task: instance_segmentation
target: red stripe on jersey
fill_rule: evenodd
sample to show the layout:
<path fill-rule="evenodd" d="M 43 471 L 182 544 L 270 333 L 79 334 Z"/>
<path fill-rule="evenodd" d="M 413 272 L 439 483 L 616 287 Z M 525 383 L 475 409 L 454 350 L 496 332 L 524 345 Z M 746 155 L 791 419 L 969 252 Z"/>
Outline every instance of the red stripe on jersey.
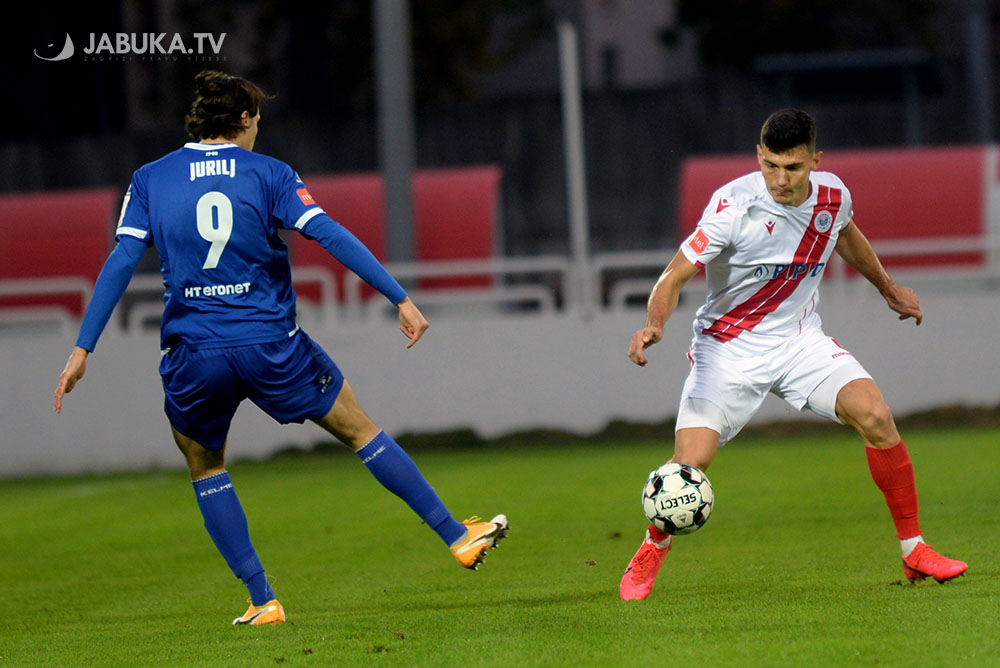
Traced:
<path fill-rule="evenodd" d="M 794 291 L 800 282 L 789 276 L 772 278 L 757 292 L 743 303 L 736 306 L 703 331 L 723 342 L 733 340 L 745 331 L 751 331 L 769 314 L 775 311 Z M 792 266 L 796 264 L 809 264 L 818 262 L 827 247 L 833 227 L 833 223 L 824 231 L 819 231 L 815 224 L 818 215 L 823 211 L 829 211 L 834 220 L 842 203 L 842 190 L 819 185 L 817 195 L 817 200 L 808 227 L 795 253 Z"/>

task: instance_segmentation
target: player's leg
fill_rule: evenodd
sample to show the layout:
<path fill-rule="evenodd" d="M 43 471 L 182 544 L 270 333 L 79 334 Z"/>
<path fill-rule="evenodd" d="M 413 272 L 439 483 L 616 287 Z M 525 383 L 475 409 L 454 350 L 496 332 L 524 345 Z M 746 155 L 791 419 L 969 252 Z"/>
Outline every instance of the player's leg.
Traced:
<path fill-rule="evenodd" d="M 862 366 L 831 339 L 817 346 L 826 346 L 830 354 L 824 355 L 817 349 L 811 359 L 836 359 L 836 365 L 809 395 L 807 406 L 816 413 L 854 428 L 864 439 L 866 457 L 873 480 L 883 493 L 896 529 L 902 552 L 904 571 L 910 581 L 930 576 L 940 581 L 949 580 L 968 569 L 965 563 L 942 557 L 923 541 L 918 519 L 918 504 L 913 466 L 906 446 L 898 431 L 889 408 L 876 384 Z"/>
<path fill-rule="evenodd" d="M 835 407 L 836 416 L 845 424 L 854 428 L 864 439 L 866 446 L 875 449 L 884 449 L 893 448 L 902 441 L 890 410 L 875 382 L 870 378 L 856 378 L 846 383 L 837 393 Z"/>
<path fill-rule="evenodd" d="M 884 495 L 897 530 L 897 537 L 904 541 L 904 554 L 912 550 L 921 535 L 918 518 L 918 504 L 913 467 L 905 444 L 900 436 L 888 407 L 874 381 L 868 378 L 858 378 L 848 382 L 836 393 L 835 414 L 845 424 L 855 429 L 863 437 L 866 456 L 873 479 Z M 822 384 L 814 395 L 825 394 L 827 390 Z M 810 398 L 812 404 L 823 400 Z"/>
<path fill-rule="evenodd" d="M 345 380 L 334 405 L 326 415 L 314 421 L 353 450 L 379 482 L 387 489 L 405 501 L 416 514 L 439 535 L 462 565 L 475 570 L 487 551 L 506 535 L 508 524 L 505 516 L 499 514 L 489 522 L 482 522 L 475 518 L 462 523 L 456 521 L 436 492 L 404 450 L 372 421 L 362 409 L 350 384 Z"/>
<path fill-rule="evenodd" d="M 314 421 L 353 450 L 379 482 L 387 489 L 402 499 L 449 545 L 461 540 L 466 533 L 466 527 L 454 519 L 434 490 L 404 450 L 372 421 L 361 407 L 350 384 L 345 380 L 334 405 L 326 415 Z"/>
<path fill-rule="evenodd" d="M 235 359 L 241 381 L 246 385 L 248 398 L 279 422 L 302 422 L 309 418 L 353 450 L 381 484 L 401 498 L 442 538 L 463 565 L 474 569 L 481 561 L 483 552 L 504 536 L 507 528 L 506 518 L 500 515 L 490 522 L 473 521 L 457 522 L 407 454 L 369 418 L 358 402 L 353 390 L 329 355 L 302 330 L 285 340 L 248 348 Z"/>
<path fill-rule="evenodd" d="M 251 541 L 246 516 L 225 466 L 224 447 L 214 450 L 206 448 L 172 428 L 174 440 L 186 459 L 199 508 L 204 520 L 204 526 L 232 572 L 245 584 L 250 595 L 250 608 L 242 617 L 235 619 L 233 623 L 256 624 L 283 623 L 285 619 L 284 612 L 267 580 L 264 568 Z"/>
<path fill-rule="evenodd" d="M 672 546 L 673 536 L 649 523 L 641 545 L 627 566 L 620 583 L 620 595 L 623 600 L 641 600 L 646 598 L 651 592 L 664 559 Z M 705 471 L 718 451 L 720 436 L 718 431 L 705 427 L 687 427 L 676 430 L 674 454 L 670 461 L 697 467 Z"/>
<path fill-rule="evenodd" d="M 233 622 L 256 624 L 284 622 L 284 613 L 269 584 L 263 567 L 250 539 L 247 519 L 225 466 L 225 442 L 231 420 L 242 398 L 236 391 L 225 350 L 192 351 L 180 345 L 167 353 L 161 360 L 160 370 L 165 394 L 165 411 L 170 421 L 175 442 L 185 458 L 205 527 L 220 553 L 233 572 L 246 586 L 250 595 L 251 605 L 247 613 Z"/>
<path fill-rule="evenodd" d="M 913 465 L 906 446 L 897 429 L 890 410 L 873 379 L 863 378 L 846 383 L 837 393 L 836 414 L 846 424 L 853 427 L 864 439 L 867 459 L 873 480 L 883 493 L 900 540 L 905 574 L 911 581 L 932 577 L 941 583 L 967 571 L 967 563 L 943 557 L 923 541 L 918 518 L 918 502 Z"/>
<path fill-rule="evenodd" d="M 704 471 L 710 466 L 719 448 L 738 434 L 759 409 L 770 387 L 767 360 L 758 355 L 739 355 L 725 350 L 710 337 L 697 337 L 688 353 L 693 363 L 682 390 L 675 430 L 674 452 L 670 461 L 694 466 Z M 644 599 L 650 594 L 665 556 L 672 546 L 673 537 L 648 524 L 642 543 L 627 567 L 620 583 L 620 595 L 623 600 Z"/>
<path fill-rule="evenodd" d="M 816 329 L 803 335 L 797 346 L 789 348 L 781 381 L 774 391 L 798 408 L 807 407 L 814 412 L 833 421 L 841 422 L 855 429 L 863 437 L 868 462 L 873 478 L 885 496 L 900 539 L 904 539 L 904 553 L 908 552 L 919 540 L 920 531 L 917 519 L 917 503 L 912 464 L 895 424 L 891 412 L 875 382 L 859 362 L 833 339 Z"/>

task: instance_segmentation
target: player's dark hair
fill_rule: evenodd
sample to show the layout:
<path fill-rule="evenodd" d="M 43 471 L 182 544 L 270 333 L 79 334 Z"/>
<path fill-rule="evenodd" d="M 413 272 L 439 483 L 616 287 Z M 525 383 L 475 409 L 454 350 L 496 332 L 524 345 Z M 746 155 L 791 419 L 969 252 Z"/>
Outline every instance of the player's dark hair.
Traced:
<path fill-rule="evenodd" d="M 816 140 L 816 128 L 814 119 L 806 112 L 796 109 L 783 109 L 773 113 L 765 122 L 762 128 L 760 140 L 762 145 L 775 153 L 784 153 L 791 150 L 800 145 L 806 145 L 811 152 L 815 152 Z"/>
<path fill-rule="evenodd" d="M 271 97 L 263 89 L 246 79 L 214 70 L 203 70 L 195 76 L 196 96 L 185 119 L 185 127 L 189 135 L 196 140 L 200 140 L 214 137 L 235 138 L 244 128 L 241 118 L 244 110 L 252 117 L 256 116 L 262 101 Z"/>

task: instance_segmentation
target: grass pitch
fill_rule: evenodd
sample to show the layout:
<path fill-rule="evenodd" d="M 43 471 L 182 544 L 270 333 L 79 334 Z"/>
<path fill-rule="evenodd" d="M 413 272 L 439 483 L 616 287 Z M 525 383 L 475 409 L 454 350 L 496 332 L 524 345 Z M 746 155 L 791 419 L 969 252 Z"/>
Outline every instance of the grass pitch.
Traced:
<path fill-rule="evenodd" d="M 712 518 L 699 533 L 678 538 L 649 600 L 626 603 L 618 600 L 618 581 L 644 530 L 638 495 L 647 473 L 669 457 L 669 445 L 636 441 L 536 448 L 519 445 L 456 451 L 416 451 L 413 457 L 456 515 L 507 513 L 512 531 L 476 573 L 459 568 L 438 539 L 350 455 L 296 456 L 232 465 L 232 478 L 249 517 L 252 537 L 289 617 L 284 627 L 234 628 L 229 622 L 245 610 L 246 591 L 229 572 L 203 528 L 190 484 L 182 472 L 0 481 L 0 571 L 5 575 L 7 612 L 0 628 L 0 666 L 567 666 L 884 666 L 1000 666 L 996 539 L 1000 532 L 996 430 L 966 427 L 906 434 L 916 468 L 924 536 L 944 553 L 968 561 L 969 574 L 945 585 L 905 582 L 891 522 L 880 493 L 871 481 L 857 438 L 846 429 L 834 436 L 740 438 L 722 450 L 709 472 L 717 497 Z"/>

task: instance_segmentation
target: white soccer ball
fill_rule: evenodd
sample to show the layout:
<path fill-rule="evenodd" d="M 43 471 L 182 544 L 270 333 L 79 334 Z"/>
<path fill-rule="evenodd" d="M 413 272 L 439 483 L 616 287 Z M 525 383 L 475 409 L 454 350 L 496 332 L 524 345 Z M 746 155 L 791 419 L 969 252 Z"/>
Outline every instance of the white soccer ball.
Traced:
<path fill-rule="evenodd" d="M 644 512 L 651 523 L 661 530 L 674 535 L 693 533 L 706 523 L 712 511 L 714 500 L 714 493 L 711 483 L 702 471 L 696 467 L 674 463 L 668 463 L 651 472 L 642 492 L 642 504 Z"/>

